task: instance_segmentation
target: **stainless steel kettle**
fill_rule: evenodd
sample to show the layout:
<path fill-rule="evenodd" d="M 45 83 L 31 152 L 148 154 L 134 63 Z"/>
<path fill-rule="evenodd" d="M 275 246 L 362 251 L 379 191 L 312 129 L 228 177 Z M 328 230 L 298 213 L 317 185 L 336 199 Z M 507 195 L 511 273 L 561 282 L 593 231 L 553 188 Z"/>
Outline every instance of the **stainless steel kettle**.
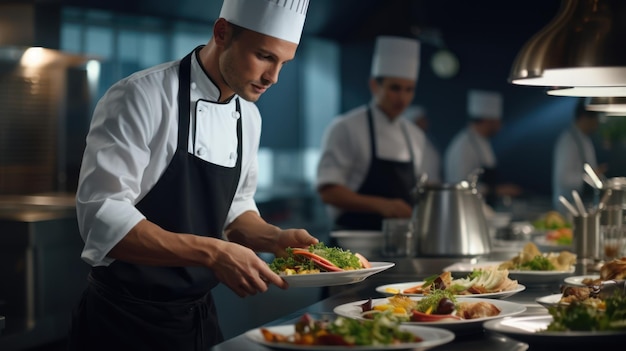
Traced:
<path fill-rule="evenodd" d="M 475 182 L 462 181 L 457 184 L 431 184 L 419 183 L 413 191 L 413 196 L 415 203 L 413 214 L 417 239 L 417 256 L 435 256 L 460 257 L 484 255 L 491 253 L 491 245 L 488 226 L 483 209 L 483 201 L 478 193 Z"/>

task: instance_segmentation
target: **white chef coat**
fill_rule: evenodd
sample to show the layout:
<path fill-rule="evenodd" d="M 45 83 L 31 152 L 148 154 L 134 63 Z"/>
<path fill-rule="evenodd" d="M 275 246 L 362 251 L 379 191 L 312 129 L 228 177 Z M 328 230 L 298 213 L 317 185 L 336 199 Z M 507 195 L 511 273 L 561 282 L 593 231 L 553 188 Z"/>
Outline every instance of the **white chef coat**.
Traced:
<path fill-rule="evenodd" d="M 356 192 L 365 179 L 370 166 L 371 158 L 371 143 L 368 124 L 367 105 L 362 105 L 335 118 L 325 131 L 322 142 L 322 151 L 317 170 L 317 178 L 316 182 L 318 187 L 327 184 L 336 184 L 345 186 Z M 395 118 L 392 122 L 374 103 L 370 103 L 375 133 L 377 152 L 377 157 L 387 160 L 408 162 L 411 156 L 403 130 L 408 133 L 413 155 L 415 174 L 419 175 L 422 171 L 421 167 L 425 142 L 425 136 L 422 130 L 412 122 L 404 118 Z M 331 206 L 327 208 L 333 221 L 340 215 L 340 210 Z"/>
<path fill-rule="evenodd" d="M 581 195 L 584 187 L 583 179 L 584 167 L 585 162 L 589 163 L 592 168 L 597 168 L 597 163 L 595 149 L 591 138 L 583 133 L 573 123 L 569 128 L 561 133 L 556 141 L 553 153 L 553 168 L 552 175 L 553 197 L 553 206 L 565 213 L 565 209 L 558 199 L 560 194 L 573 203 L 572 190 L 576 190 Z"/>
<path fill-rule="evenodd" d="M 457 134 L 452 140 L 446 150 L 444 157 L 444 176 L 447 183 L 457 183 L 466 179 L 470 173 L 478 168 L 495 168 L 497 163 L 496 158 L 489 140 L 479 134 L 472 128 L 468 126 Z"/>
<path fill-rule="evenodd" d="M 440 153 L 430 139 L 426 137 L 423 153 L 422 165 L 422 169 L 428 176 L 428 182 L 438 183 L 441 182 L 441 162 Z"/>
<path fill-rule="evenodd" d="M 114 84 L 97 104 L 93 116 L 81 167 L 77 192 L 77 212 L 79 229 L 85 244 L 81 257 L 92 266 L 108 265 L 115 260 L 105 256 L 137 223 L 145 218 L 135 206 L 157 182 L 167 167 L 176 150 L 178 127 L 178 75 L 179 61 L 172 61 L 136 73 Z M 189 152 L 206 161 L 226 167 L 234 167 L 238 156 L 243 156 L 242 170 L 236 193 L 226 220 L 226 226 L 242 213 L 250 210 L 258 212 L 254 199 L 257 181 L 257 155 L 261 129 L 261 117 L 256 105 L 240 98 L 243 135 L 243 155 L 237 155 L 237 143 L 236 126 L 239 115 L 236 110 L 234 97 L 229 103 L 217 103 L 220 91 L 205 73 L 194 54 L 191 67 L 191 100 L 189 144 Z"/>

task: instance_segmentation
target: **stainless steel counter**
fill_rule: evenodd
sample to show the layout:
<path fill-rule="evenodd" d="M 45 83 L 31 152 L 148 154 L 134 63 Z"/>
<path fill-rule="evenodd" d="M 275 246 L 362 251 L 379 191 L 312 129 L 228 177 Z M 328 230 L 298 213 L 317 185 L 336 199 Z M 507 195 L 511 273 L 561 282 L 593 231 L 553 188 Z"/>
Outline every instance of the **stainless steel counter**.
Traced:
<path fill-rule="evenodd" d="M 292 324 L 296 321 L 305 313 L 332 313 L 334 307 L 342 304 L 370 298 L 379 298 L 384 297 L 374 289 L 379 285 L 410 281 L 418 281 L 428 276 L 441 272 L 441 269 L 453 263 L 469 259 L 447 258 L 416 258 L 396 260 L 396 266 L 386 271 L 374 275 L 362 282 L 350 285 L 329 288 L 327 297 L 320 301 L 283 317 L 265 324 L 266 326 L 286 324 Z M 454 341 L 432 349 L 436 351 L 467 350 L 526 350 L 530 349 L 529 345 L 501 335 L 492 335 L 479 328 L 475 332 L 456 336 Z M 523 304 L 527 309 L 522 315 L 528 315 L 547 314 L 547 310 L 535 302 L 536 298 L 560 292 L 560 282 L 555 282 L 554 285 L 531 287 L 505 299 L 509 301 Z M 213 347 L 212 351 L 247 350 L 270 350 L 270 349 L 249 340 L 242 334 Z"/>

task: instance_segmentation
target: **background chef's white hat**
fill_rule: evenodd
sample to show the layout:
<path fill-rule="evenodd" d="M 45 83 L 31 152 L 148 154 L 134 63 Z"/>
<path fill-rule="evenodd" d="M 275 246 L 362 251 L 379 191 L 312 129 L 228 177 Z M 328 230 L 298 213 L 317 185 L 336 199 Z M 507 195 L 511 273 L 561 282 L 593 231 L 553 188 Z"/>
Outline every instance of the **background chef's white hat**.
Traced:
<path fill-rule="evenodd" d="M 480 90 L 469 90 L 468 95 L 467 108 L 470 118 L 475 119 L 500 119 L 502 116 L 502 97 L 500 93 Z"/>
<path fill-rule="evenodd" d="M 230 22 L 244 28 L 277 38 L 299 44 L 300 39 L 309 3 L 309 0 L 224 0 L 220 13 L 220 17 L 225 19 Z"/>
<path fill-rule="evenodd" d="M 391 77 L 417 80 L 419 69 L 420 59 L 419 55 L 420 49 L 420 44 L 418 40 L 409 38 L 388 36 L 378 36 L 376 40 L 371 70 L 371 77 Z"/>

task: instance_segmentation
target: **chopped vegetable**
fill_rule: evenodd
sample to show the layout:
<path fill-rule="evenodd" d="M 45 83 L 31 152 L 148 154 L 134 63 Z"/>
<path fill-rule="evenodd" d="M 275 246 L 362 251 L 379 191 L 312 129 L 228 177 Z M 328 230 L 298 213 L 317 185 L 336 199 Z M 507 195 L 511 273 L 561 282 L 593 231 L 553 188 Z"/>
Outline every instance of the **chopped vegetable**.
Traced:
<path fill-rule="evenodd" d="M 306 345 L 340 345 L 344 346 L 395 345 L 402 343 L 413 343 L 422 341 L 422 338 L 399 328 L 400 322 L 390 317 L 390 312 L 377 313 L 371 320 L 358 320 L 339 316 L 334 321 L 316 320 L 307 314 L 302 316 L 295 326 L 295 334 L 288 336 L 272 333 L 266 328 L 260 328 L 265 340 L 270 342 L 299 344 Z"/>
<path fill-rule="evenodd" d="M 274 272 L 281 274 L 303 274 L 333 271 L 351 270 L 364 268 L 362 263 L 365 258 L 361 258 L 354 254 L 350 251 L 335 247 L 327 247 L 322 241 L 305 249 L 301 248 L 287 248 L 287 257 L 276 257 L 269 265 Z"/>
<path fill-rule="evenodd" d="M 576 301 L 566 305 L 559 305 L 549 308 L 549 313 L 553 316 L 553 320 L 548 326 L 546 331 L 599 331 L 626 330 L 626 295 L 622 294 L 617 294 L 605 299 L 605 310 L 599 309 L 592 305 Z"/>

